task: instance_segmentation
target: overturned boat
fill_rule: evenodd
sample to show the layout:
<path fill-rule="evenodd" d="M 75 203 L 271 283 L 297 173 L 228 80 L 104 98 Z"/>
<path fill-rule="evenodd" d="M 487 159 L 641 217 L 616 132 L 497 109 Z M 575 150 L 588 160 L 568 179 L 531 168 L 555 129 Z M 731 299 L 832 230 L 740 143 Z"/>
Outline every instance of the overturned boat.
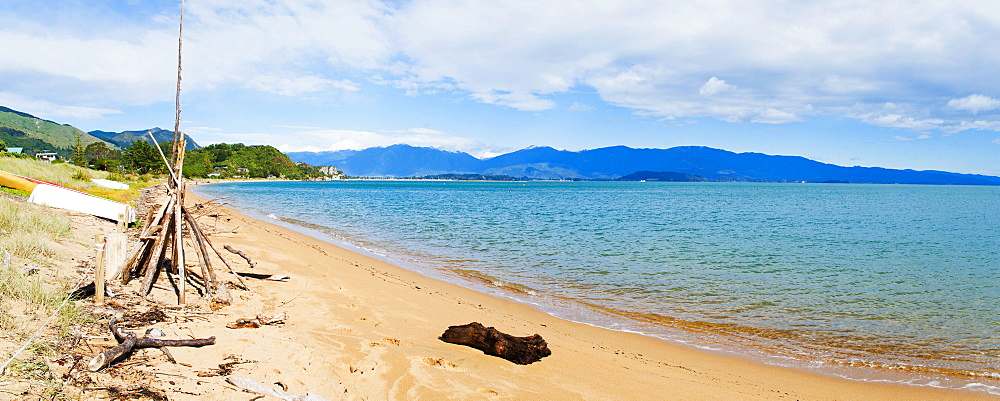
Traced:
<path fill-rule="evenodd" d="M 29 178 L 6 172 L 0 170 L 0 185 L 24 191 L 30 193 L 29 202 L 42 205 L 85 213 L 115 221 L 134 222 L 136 217 L 134 209 L 129 205 L 92 195 L 45 181 Z"/>

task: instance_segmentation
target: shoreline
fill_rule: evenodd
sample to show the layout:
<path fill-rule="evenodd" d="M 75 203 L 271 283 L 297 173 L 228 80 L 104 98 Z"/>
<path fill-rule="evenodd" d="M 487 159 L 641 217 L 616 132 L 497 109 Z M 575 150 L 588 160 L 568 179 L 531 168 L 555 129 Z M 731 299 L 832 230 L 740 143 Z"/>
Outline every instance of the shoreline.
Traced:
<path fill-rule="evenodd" d="M 541 397 L 547 399 L 659 399 L 667 395 L 673 399 L 997 399 L 983 391 L 955 390 L 850 380 L 803 370 L 774 366 L 730 355 L 722 355 L 644 335 L 608 329 L 558 318 L 530 305 L 484 293 L 411 271 L 276 224 L 254 218 L 227 207 L 231 226 L 243 227 L 225 239 L 263 263 L 254 272 L 292 275 L 290 283 L 253 282 L 254 293 L 261 291 L 274 301 L 293 298 L 292 305 L 272 304 L 288 310 L 290 323 L 279 330 L 290 337 L 305 340 L 313 354 L 338 345 L 343 352 L 346 338 L 354 340 L 353 353 L 331 357 L 336 361 L 353 358 L 377 362 L 370 369 L 389 369 L 377 380 L 341 381 L 345 391 L 365 383 L 375 386 L 364 392 L 375 398 L 461 398 L 520 399 Z M 444 343 L 436 339 L 448 326 L 465 324 L 476 321 L 516 336 L 538 333 L 548 342 L 554 354 L 532 365 L 519 366 L 470 348 Z M 305 374 L 341 378 L 357 377 L 354 364 L 315 360 L 322 370 Z M 308 386 L 311 393 L 329 396 L 332 383 L 321 381 Z M 323 328 L 325 322 L 339 328 L 340 336 Z M 307 312 L 298 302 L 326 312 Z M 297 323 L 302 314 L 312 316 Z"/>

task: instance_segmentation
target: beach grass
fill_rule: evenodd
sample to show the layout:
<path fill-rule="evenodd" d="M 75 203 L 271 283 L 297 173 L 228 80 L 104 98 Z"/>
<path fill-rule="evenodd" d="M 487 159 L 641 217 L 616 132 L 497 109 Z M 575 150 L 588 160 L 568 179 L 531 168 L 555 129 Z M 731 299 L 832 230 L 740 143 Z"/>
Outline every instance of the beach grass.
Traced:
<path fill-rule="evenodd" d="M 88 189 L 97 186 L 90 181 L 91 178 L 104 178 L 110 173 L 80 167 L 65 163 L 50 163 L 39 160 L 18 158 L 0 157 L 0 170 L 27 177 L 49 182 L 59 185 L 77 189 Z"/>
<path fill-rule="evenodd" d="M 62 304 L 75 284 L 66 277 L 54 272 L 49 266 L 53 258 L 59 257 L 53 245 L 56 241 L 64 240 L 70 233 L 70 223 L 66 219 L 39 206 L 28 203 L 9 195 L 0 195 L 0 285 L 0 337 L 15 344 L 30 341 L 28 347 L 13 360 L 4 372 L 6 376 L 30 381 L 43 388 L 38 394 L 46 395 L 45 399 L 60 399 L 62 382 L 53 376 L 46 359 L 58 353 L 59 345 L 65 343 L 72 335 L 73 327 L 94 322 L 94 317 L 73 302 Z M 46 329 L 46 335 L 33 339 L 32 334 L 54 313 L 56 318 Z M 4 362 L 10 358 L 12 350 L 0 354 Z"/>
<path fill-rule="evenodd" d="M 73 285 L 65 277 L 54 277 L 41 273 L 24 271 L 10 264 L 9 260 L 5 257 L 0 264 L 0 336 L 14 342 L 21 342 L 29 340 L 33 332 L 39 328 L 39 322 L 56 312 L 55 324 L 50 326 L 54 335 L 47 335 L 30 343 L 26 350 L 17 357 L 7 368 L 6 375 L 25 379 L 48 381 L 54 380 L 44 359 L 57 353 L 58 344 L 62 343 L 71 333 L 73 327 L 94 321 L 92 316 L 73 303 L 68 303 L 60 308 Z M 8 352 L 0 355 L 5 360 L 11 356 Z M 49 384 L 58 384 L 57 380 Z"/>
<path fill-rule="evenodd" d="M 68 235 L 71 229 L 71 223 L 61 216 L 50 213 L 45 207 L 9 199 L 0 203 L 0 257 L 5 250 L 15 256 L 26 258 L 51 257 L 57 255 L 52 242 Z"/>
<path fill-rule="evenodd" d="M 78 243 L 81 239 L 73 237 L 76 230 L 67 214 L 55 212 L 50 208 L 29 203 L 25 198 L 30 194 L 8 188 L 0 192 L 0 341 L 4 346 L 0 356 L 0 362 L 10 361 L 3 373 L 4 379 L 11 378 L 22 388 L 41 399 L 69 399 L 63 389 L 65 383 L 53 373 L 49 360 L 65 351 L 67 344 L 75 344 L 78 328 L 95 322 L 95 317 L 79 304 L 65 301 L 79 281 L 65 270 L 71 256 L 80 257 L 80 253 L 70 254 L 72 247 L 66 248 L 67 243 Z M 0 157 L 0 170 L 57 184 L 87 192 L 100 192 L 121 201 L 130 201 L 138 198 L 139 188 L 150 185 L 132 186 L 131 190 L 117 191 L 96 186 L 89 179 L 110 177 L 108 173 L 60 163 L 52 164 L 31 159 Z M 15 356 L 16 349 L 23 345 L 27 347 Z"/>
<path fill-rule="evenodd" d="M 117 173 L 95 170 L 64 163 L 50 163 L 34 159 L 6 157 L 0 157 L 0 171 L 5 171 L 22 176 L 49 182 L 104 198 L 120 202 L 127 203 L 138 198 L 142 189 L 160 182 L 147 175 L 141 175 L 133 177 Z M 99 178 L 128 183 L 130 188 L 126 190 L 120 190 L 100 187 L 89 180 Z M 26 192 L 3 187 L 2 191 L 27 196 Z"/>

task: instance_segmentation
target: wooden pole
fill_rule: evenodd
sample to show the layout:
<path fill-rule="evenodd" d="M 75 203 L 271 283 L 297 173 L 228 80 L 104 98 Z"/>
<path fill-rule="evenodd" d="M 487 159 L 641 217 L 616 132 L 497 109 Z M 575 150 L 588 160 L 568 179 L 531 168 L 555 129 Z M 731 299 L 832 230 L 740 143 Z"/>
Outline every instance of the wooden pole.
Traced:
<path fill-rule="evenodd" d="M 104 242 L 101 234 L 97 234 L 95 237 L 95 245 L 97 248 L 97 255 L 95 275 L 95 305 L 103 305 L 105 301 L 104 297 L 105 293 L 104 252 Z"/>
<path fill-rule="evenodd" d="M 182 217 L 182 208 L 178 206 L 179 207 L 175 207 L 175 214 L 174 218 L 175 228 L 174 236 L 175 240 L 176 260 L 173 260 L 179 271 L 179 286 L 178 303 L 183 306 L 186 302 L 185 300 L 186 278 L 186 269 L 184 257 L 182 227 L 183 220 Z"/>
<path fill-rule="evenodd" d="M 175 115 L 174 138 L 174 156 L 178 154 L 177 150 L 179 141 L 182 136 L 179 129 L 180 117 L 181 112 L 180 101 L 182 74 L 182 58 L 183 32 L 184 0 L 181 0 L 181 4 L 178 35 L 178 52 L 177 75 L 175 98 Z M 175 157 L 174 164 L 180 164 L 176 157 Z"/>
<path fill-rule="evenodd" d="M 121 278 L 122 284 L 127 284 L 131 279 L 132 270 L 136 265 L 140 263 L 153 243 L 151 240 L 143 239 L 154 234 L 153 229 L 162 223 L 167 212 L 168 204 L 161 205 L 159 209 L 154 212 L 151 210 L 146 220 L 145 225 L 140 236 L 140 243 L 131 253 L 121 267 L 116 273 L 115 278 Z"/>
<path fill-rule="evenodd" d="M 216 285 L 217 278 L 211 264 L 210 255 L 207 250 L 206 244 L 207 240 L 204 236 L 192 215 L 184 207 L 185 217 L 190 231 L 199 249 L 203 263 L 202 269 L 203 275 L 207 280 L 211 282 L 213 286 Z"/>
<path fill-rule="evenodd" d="M 168 210 L 163 220 L 163 228 L 158 235 L 152 247 L 153 251 L 149 256 L 148 261 L 144 267 L 142 274 L 145 276 L 143 284 L 142 294 L 147 295 L 150 293 L 163 263 L 166 246 L 172 238 L 170 235 L 173 230 L 168 229 L 173 222 L 172 219 L 174 215 L 173 212 L 175 206 L 172 199 L 168 204 Z"/>

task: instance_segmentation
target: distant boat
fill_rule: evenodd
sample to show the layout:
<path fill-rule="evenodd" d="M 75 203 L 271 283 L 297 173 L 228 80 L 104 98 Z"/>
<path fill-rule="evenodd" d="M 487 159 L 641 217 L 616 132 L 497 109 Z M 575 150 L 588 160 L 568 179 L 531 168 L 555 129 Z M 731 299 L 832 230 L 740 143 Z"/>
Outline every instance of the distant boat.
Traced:
<path fill-rule="evenodd" d="M 21 176 L 0 170 L 0 185 L 24 191 L 30 194 L 28 201 L 37 204 L 85 213 L 115 221 L 123 220 L 128 223 L 135 221 L 135 210 L 129 205 L 99 197 L 44 181 Z"/>

